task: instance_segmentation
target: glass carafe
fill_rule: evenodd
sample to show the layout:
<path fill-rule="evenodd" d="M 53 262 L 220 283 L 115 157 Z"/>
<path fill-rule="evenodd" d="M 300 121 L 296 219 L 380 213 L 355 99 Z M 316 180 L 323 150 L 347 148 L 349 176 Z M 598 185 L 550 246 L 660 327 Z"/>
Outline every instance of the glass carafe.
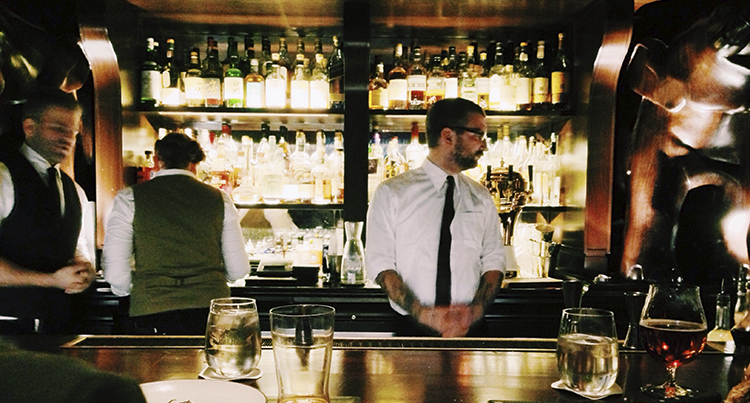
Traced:
<path fill-rule="evenodd" d="M 344 246 L 341 267 L 341 284 L 346 285 L 364 285 L 366 280 L 366 273 L 364 257 L 364 249 L 361 239 L 361 235 L 364 222 L 359 221 L 355 222 L 344 222 L 346 238 Z"/>

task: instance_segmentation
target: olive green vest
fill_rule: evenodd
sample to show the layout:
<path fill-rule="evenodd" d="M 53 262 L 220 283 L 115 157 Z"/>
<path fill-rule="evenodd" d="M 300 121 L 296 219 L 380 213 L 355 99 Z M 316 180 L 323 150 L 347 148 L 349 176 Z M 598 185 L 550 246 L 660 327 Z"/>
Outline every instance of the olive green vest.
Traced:
<path fill-rule="evenodd" d="M 168 175 L 157 177 L 133 187 L 135 211 L 133 220 L 135 269 L 132 275 L 132 288 L 130 300 L 130 316 L 140 316 L 174 310 L 209 307 L 211 298 L 229 297 L 230 291 L 226 281 L 221 244 L 224 214 L 224 202 L 220 191 L 189 176 L 183 175 Z"/>

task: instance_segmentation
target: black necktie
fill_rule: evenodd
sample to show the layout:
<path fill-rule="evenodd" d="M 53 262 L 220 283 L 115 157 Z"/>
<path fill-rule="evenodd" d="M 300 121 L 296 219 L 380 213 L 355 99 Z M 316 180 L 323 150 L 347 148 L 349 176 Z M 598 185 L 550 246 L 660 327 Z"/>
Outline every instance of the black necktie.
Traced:
<path fill-rule="evenodd" d="M 453 203 L 454 183 L 454 178 L 451 176 L 447 176 L 447 187 L 441 227 L 438 255 L 437 270 L 435 306 L 443 306 L 450 305 L 451 299 L 451 277 L 450 260 L 451 238 L 450 226 L 455 214 Z"/>
<path fill-rule="evenodd" d="M 61 210 L 60 195 L 57 179 L 58 171 L 53 167 L 47 168 L 48 178 L 48 185 L 50 189 L 51 193 L 51 197 L 54 205 L 58 214 L 61 214 Z"/>

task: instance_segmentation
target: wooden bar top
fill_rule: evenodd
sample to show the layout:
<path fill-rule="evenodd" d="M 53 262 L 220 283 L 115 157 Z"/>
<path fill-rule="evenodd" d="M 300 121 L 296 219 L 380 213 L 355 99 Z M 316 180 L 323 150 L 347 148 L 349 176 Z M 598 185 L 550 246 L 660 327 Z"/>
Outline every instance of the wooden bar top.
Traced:
<path fill-rule="evenodd" d="M 363 402 L 471 402 L 486 403 L 491 400 L 510 402 L 582 402 L 587 400 L 574 394 L 553 389 L 550 385 L 559 379 L 556 363 L 555 339 L 401 339 L 397 338 L 348 340 L 336 338 L 332 357 L 330 391 L 332 397 L 357 397 Z M 50 341 L 21 340 L 20 347 L 37 349 L 79 358 L 92 364 L 99 369 L 135 378 L 139 383 L 178 379 L 198 379 L 198 375 L 206 366 L 202 348 L 203 338 L 198 336 L 170 337 L 84 336 L 57 350 Z M 731 387 L 740 381 L 744 369 L 750 361 L 750 355 L 731 355 L 708 347 L 697 359 L 677 369 L 678 384 L 705 392 L 703 402 L 721 400 Z M 618 383 L 624 394 L 607 397 L 603 402 L 655 402 L 640 392 L 640 387 L 650 383 L 662 383 L 668 376 L 663 364 L 643 351 L 621 350 Z M 257 388 L 271 400 L 278 396 L 273 355 L 269 339 L 265 339 L 259 368 L 264 372 L 259 380 L 241 382 Z"/>

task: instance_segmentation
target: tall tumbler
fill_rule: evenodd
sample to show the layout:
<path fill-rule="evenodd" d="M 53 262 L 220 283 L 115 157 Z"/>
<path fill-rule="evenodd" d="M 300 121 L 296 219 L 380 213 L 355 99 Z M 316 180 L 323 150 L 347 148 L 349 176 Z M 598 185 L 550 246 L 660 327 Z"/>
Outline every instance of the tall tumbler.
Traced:
<path fill-rule="evenodd" d="M 334 328 L 335 308 L 323 305 L 288 305 L 270 309 L 270 318 L 273 348 L 278 385 L 278 403 L 298 402 L 329 403 L 329 381 Z"/>

